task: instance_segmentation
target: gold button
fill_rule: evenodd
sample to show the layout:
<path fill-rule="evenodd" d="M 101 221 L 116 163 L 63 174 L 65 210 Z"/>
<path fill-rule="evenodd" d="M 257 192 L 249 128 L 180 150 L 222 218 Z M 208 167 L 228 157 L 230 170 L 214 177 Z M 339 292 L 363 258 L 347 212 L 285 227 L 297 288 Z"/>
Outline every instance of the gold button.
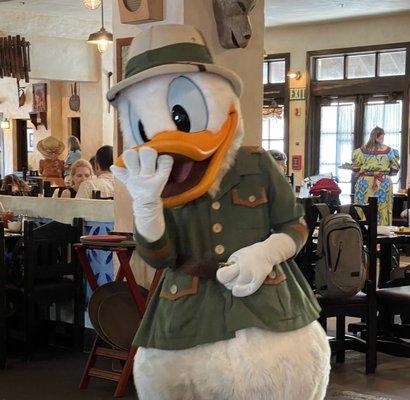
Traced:
<path fill-rule="evenodd" d="M 253 203 L 254 201 L 255 203 L 256 197 L 253 195 L 252 195 L 248 197 L 249 202 Z"/>
<path fill-rule="evenodd" d="M 215 253 L 219 255 L 223 254 L 225 251 L 225 249 L 223 245 L 217 245 L 215 248 Z"/>
<path fill-rule="evenodd" d="M 172 285 L 171 285 L 170 289 L 170 293 L 172 294 L 176 294 L 178 291 L 178 289 L 176 285 L 174 284 Z"/>
<path fill-rule="evenodd" d="M 222 230 L 222 225 L 219 223 L 215 223 L 212 228 L 213 232 L 216 233 L 220 233 Z"/>
<path fill-rule="evenodd" d="M 277 275 L 276 271 L 277 270 L 273 269 L 268 276 L 270 277 L 268 278 L 275 279 L 276 279 Z"/>
<path fill-rule="evenodd" d="M 215 210 L 219 210 L 221 206 L 220 202 L 216 201 L 212 203 L 212 209 Z"/>

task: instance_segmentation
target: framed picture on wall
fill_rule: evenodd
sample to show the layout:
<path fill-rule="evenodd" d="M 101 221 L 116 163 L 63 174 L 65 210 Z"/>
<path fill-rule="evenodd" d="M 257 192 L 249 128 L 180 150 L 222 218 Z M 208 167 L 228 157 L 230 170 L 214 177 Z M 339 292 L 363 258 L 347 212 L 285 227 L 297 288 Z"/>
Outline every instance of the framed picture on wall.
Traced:
<path fill-rule="evenodd" d="M 121 38 L 116 40 L 116 77 L 117 83 L 124 79 L 125 75 L 125 69 L 128 56 L 129 47 L 133 38 L 129 37 L 127 38 Z M 123 137 L 120 126 L 118 116 L 117 117 L 117 148 L 118 154 L 122 154 L 123 150 Z"/>
<path fill-rule="evenodd" d="M 37 83 L 32 85 L 33 89 L 33 112 L 46 112 L 47 110 L 47 84 L 45 83 Z"/>
<path fill-rule="evenodd" d="M 127 38 L 121 38 L 116 40 L 116 63 L 117 79 L 116 77 L 117 83 L 124 79 L 125 75 L 125 68 L 127 60 L 129 48 L 132 40 L 132 36 Z"/>

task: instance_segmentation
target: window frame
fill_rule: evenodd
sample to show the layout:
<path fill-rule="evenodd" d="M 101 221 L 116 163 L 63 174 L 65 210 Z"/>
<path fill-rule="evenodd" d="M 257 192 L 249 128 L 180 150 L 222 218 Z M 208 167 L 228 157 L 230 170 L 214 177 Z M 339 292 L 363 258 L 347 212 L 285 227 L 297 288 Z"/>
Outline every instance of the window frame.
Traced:
<path fill-rule="evenodd" d="M 290 110 L 289 111 L 290 103 L 290 90 L 288 73 L 290 70 L 290 53 L 278 53 L 274 54 L 267 54 L 262 62 L 268 62 L 268 83 L 263 84 L 263 102 L 265 106 L 265 98 L 271 98 L 272 100 L 276 98 L 284 98 L 284 111 L 283 115 L 284 121 L 284 151 L 289 161 L 289 122 Z M 284 60 L 285 62 L 285 83 L 269 83 L 269 61 Z M 277 93 L 276 97 L 270 96 L 272 91 L 273 92 Z M 288 168 L 290 168 L 289 162 L 288 163 Z"/>
<path fill-rule="evenodd" d="M 369 96 L 387 94 L 397 95 L 403 99 L 402 124 L 401 165 L 401 187 L 404 188 L 406 184 L 407 172 L 409 121 L 410 61 L 410 42 L 391 44 L 311 51 L 307 52 L 307 61 L 306 65 L 307 77 L 306 87 L 307 97 L 307 115 L 305 137 L 305 175 L 313 175 L 318 173 L 319 165 L 320 123 L 320 105 L 322 97 L 345 97 L 356 96 L 360 105 L 355 124 L 355 148 L 361 147 L 364 135 L 363 118 L 364 103 Z M 377 76 L 369 78 L 353 78 L 347 79 L 346 59 L 347 55 L 362 53 L 363 54 L 388 52 L 393 50 L 406 50 L 406 64 L 405 75 L 383 76 Z M 340 56 L 345 55 L 344 70 L 345 80 L 331 80 L 319 81 L 315 80 L 316 76 L 316 59 L 325 56 Z M 378 62 L 379 57 L 377 55 L 375 69 L 377 73 L 379 67 Z"/>

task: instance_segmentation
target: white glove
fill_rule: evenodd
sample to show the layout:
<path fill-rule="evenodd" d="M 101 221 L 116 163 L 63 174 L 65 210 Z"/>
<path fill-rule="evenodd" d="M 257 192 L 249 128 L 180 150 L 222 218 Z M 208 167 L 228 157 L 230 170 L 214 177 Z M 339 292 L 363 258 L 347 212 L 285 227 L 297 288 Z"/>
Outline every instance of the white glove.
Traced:
<path fill-rule="evenodd" d="M 111 170 L 115 177 L 121 181 L 127 188 L 133 200 L 133 207 L 136 226 L 138 233 L 148 241 L 153 242 L 161 238 L 165 230 L 165 223 L 163 213 L 163 204 L 161 198 L 161 194 L 167 182 L 171 172 L 173 163 L 173 158 L 168 155 L 162 155 L 158 157 L 157 151 L 149 147 L 143 147 L 138 152 L 134 150 L 128 150 L 124 152 L 123 158 L 126 169 L 115 166 L 111 166 Z"/>
<path fill-rule="evenodd" d="M 267 276 L 272 272 L 273 266 L 285 261 L 292 257 L 296 252 L 296 244 L 289 235 L 282 233 L 273 234 L 266 240 L 241 249 L 235 252 L 229 257 L 228 261 L 231 265 L 220 268 L 217 272 L 217 278 L 227 289 L 232 291 L 233 296 L 240 297 L 246 297 L 256 292 L 262 285 Z"/>

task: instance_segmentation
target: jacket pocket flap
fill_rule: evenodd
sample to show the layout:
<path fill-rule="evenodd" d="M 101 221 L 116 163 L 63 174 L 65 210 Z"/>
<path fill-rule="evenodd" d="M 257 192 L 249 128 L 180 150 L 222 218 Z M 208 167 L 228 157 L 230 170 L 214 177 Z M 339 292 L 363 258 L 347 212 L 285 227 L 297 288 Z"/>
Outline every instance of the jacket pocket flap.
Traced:
<path fill-rule="evenodd" d="M 171 300 L 176 300 L 183 297 L 190 295 L 194 295 L 198 293 L 199 285 L 199 277 L 191 277 L 191 286 L 182 288 L 178 287 L 178 282 L 170 284 L 165 287 L 164 285 L 160 293 L 160 298 Z"/>
<path fill-rule="evenodd" d="M 259 193 L 257 192 L 245 198 L 241 197 L 241 196 L 238 191 L 237 188 L 233 188 L 232 191 L 232 200 L 233 204 L 240 205 L 247 207 L 251 207 L 251 208 L 259 206 L 259 205 L 267 203 L 268 201 L 266 190 L 264 187 L 261 187 Z"/>

